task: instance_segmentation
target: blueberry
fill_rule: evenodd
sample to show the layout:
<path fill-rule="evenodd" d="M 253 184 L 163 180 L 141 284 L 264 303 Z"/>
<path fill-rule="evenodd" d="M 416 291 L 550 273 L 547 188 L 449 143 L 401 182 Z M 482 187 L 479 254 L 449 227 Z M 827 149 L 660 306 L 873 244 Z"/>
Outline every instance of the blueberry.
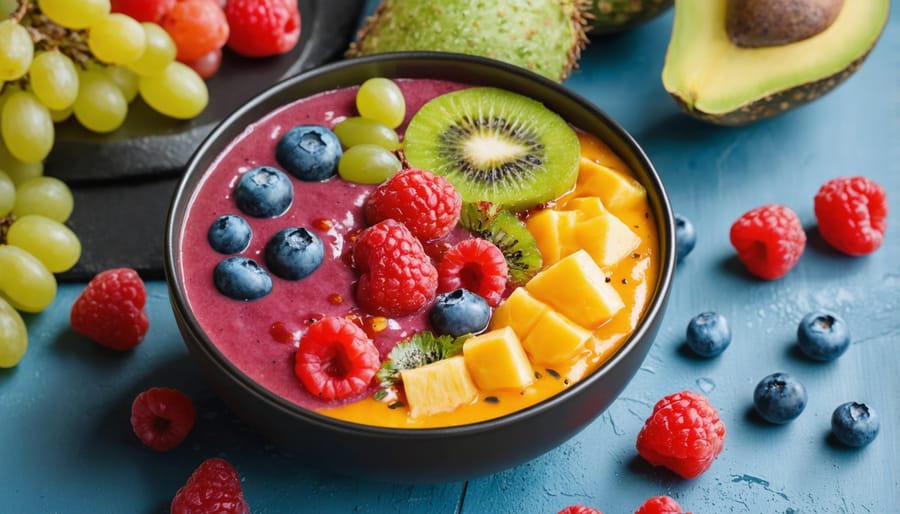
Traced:
<path fill-rule="evenodd" d="M 227 214 L 216 219 L 209 228 L 207 235 L 209 243 L 213 249 L 220 253 L 227 254 L 232 254 L 239 253 L 246 249 L 250 243 L 252 232 L 250 226 L 245 219 L 237 215 L 231 214 Z"/>
<path fill-rule="evenodd" d="M 488 325 L 491 315 L 491 310 L 486 300 L 480 296 L 465 289 L 459 289 L 438 295 L 429 316 L 432 327 L 438 334 L 448 334 L 454 337 L 458 337 L 465 334 L 476 334 L 482 332 Z"/>
<path fill-rule="evenodd" d="M 233 256 L 220 261 L 214 269 L 213 278 L 216 288 L 224 295 L 237 300 L 254 300 L 265 296 L 272 291 L 272 279 L 261 266 L 251 259 L 245 257 Z"/>
<path fill-rule="evenodd" d="M 819 361 L 831 361 L 842 355 L 848 349 L 851 339 L 847 325 L 838 315 L 825 311 L 815 311 L 805 315 L 799 324 L 797 334 L 797 340 L 800 350 L 810 358 Z"/>
<path fill-rule="evenodd" d="M 300 180 L 312 182 L 325 180 L 334 176 L 337 172 L 338 161 L 343 153 L 339 139 L 331 130 L 319 125 L 300 125 L 289 130 L 278 142 L 276 148 L 276 159 L 283 168 Z"/>
<path fill-rule="evenodd" d="M 287 175 L 272 167 L 264 166 L 251 169 L 242 175 L 234 191 L 234 199 L 239 209 L 247 215 L 260 218 L 273 218 L 284 214 L 291 205 L 293 198 L 293 186 Z"/>
<path fill-rule="evenodd" d="M 880 427 L 879 416 L 875 410 L 863 403 L 847 402 L 837 407 L 833 413 L 831 421 L 832 433 L 839 441 L 848 446 L 855 447 L 862 447 L 873 441 L 879 433 Z"/>
<path fill-rule="evenodd" d="M 689 348 L 698 355 L 704 357 L 713 357 L 719 355 L 730 345 L 732 337 L 731 331 L 726 318 L 720 314 L 710 311 L 699 314 L 690 320 L 686 333 L 686 341 Z"/>
<path fill-rule="evenodd" d="M 695 229 L 692 223 L 688 218 L 676 213 L 675 216 L 676 240 L 676 245 L 677 261 L 681 261 L 685 257 L 692 251 L 696 243 L 696 234 Z"/>
<path fill-rule="evenodd" d="M 790 374 L 778 372 L 767 376 L 759 382 L 754 391 L 753 398 L 755 410 L 762 418 L 771 423 L 782 424 L 789 422 L 801 414 L 807 404 L 807 393 L 805 387 Z"/>
<path fill-rule="evenodd" d="M 267 243 L 265 249 L 265 262 L 271 272 L 279 277 L 290 280 L 297 280 L 307 277 L 321 265 L 324 257 L 324 245 L 319 237 L 305 228 L 286 228 L 276 233 Z"/>

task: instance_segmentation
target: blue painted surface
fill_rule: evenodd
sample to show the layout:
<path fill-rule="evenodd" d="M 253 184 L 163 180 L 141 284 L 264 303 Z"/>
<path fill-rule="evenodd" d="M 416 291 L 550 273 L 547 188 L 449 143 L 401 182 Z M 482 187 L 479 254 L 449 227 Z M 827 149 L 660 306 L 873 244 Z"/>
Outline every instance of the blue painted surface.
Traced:
<path fill-rule="evenodd" d="M 206 386 L 186 352 L 172 316 L 164 283 L 148 283 L 151 330 L 136 351 L 122 355 L 104 351 L 68 330 L 68 311 L 81 285 L 64 285 L 52 307 L 27 319 L 31 347 L 17 368 L 0 372 L 0 513 L 165 512 L 173 494 L 200 461 L 223 455 L 237 467 L 254 513 L 307 512 L 554 513 L 568 504 L 585 503 L 609 513 L 631 513 L 650 495 L 669 494 L 694 513 L 896 513 L 896 491 L 900 490 L 898 432 L 900 413 L 897 344 L 900 333 L 900 144 L 900 16 L 894 11 L 882 39 L 861 70 L 833 93 L 812 104 L 750 127 L 731 129 L 701 124 L 681 114 L 662 88 L 659 79 L 671 22 L 671 13 L 627 34 L 591 43 L 569 85 L 610 113 L 641 142 L 665 181 L 675 210 L 694 220 L 699 236 L 696 248 L 679 267 L 663 327 L 643 367 L 615 404 L 571 441 L 525 465 L 466 483 L 428 485 L 380 484 L 324 474 L 264 440 L 235 418 Z M 689 482 L 646 465 L 633 450 L 635 437 L 656 399 L 683 388 L 705 393 L 718 408 L 728 428 L 725 450 L 707 473 Z M 893 203 L 885 246 L 870 256 L 850 259 L 829 249 L 816 231 L 811 199 L 821 184 L 830 177 L 862 173 L 882 183 Z M 742 271 L 727 240 L 729 226 L 743 211 L 772 201 L 795 208 L 809 233 L 809 245 L 798 266 L 783 280 L 762 283 Z M 176 386 L 194 397 L 200 416 L 185 445 L 160 455 L 144 448 L 131 433 L 128 416 L 135 394 L 151 386 Z M 826 307 L 841 313 L 850 325 L 854 343 L 845 355 L 833 363 L 814 363 L 800 356 L 794 346 L 797 321 L 808 311 Z M 750 415 L 752 389 L 761 377 L 778 370 L 794 373 L 810 392 L 807 410 L 787 426 L 767 426 Z M 864 400 L 881 412 L 882 432 L 869 447 L 852 451 L 832 444 L 827 437 L 831 412 L 840 402 Z M 691 316 L 711 308 L 728 317 L 735 337 L 729 349 L 717 359 L 697 360 L 683 352 L 684 331 Z"/>

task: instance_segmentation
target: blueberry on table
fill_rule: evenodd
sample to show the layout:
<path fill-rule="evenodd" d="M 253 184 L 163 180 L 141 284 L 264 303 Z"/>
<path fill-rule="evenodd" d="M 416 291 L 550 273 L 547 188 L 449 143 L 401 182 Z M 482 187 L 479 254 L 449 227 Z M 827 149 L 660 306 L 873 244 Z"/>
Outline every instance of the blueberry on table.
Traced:
<path fill-rule="evenodd" d="M 680 261 L 692 251 L 696 243 L 696 234 L 694 226 L 690 220 L 682 215 L 675 213 L 676 245 L 677 261 Z"/>
<path fill-rule="evenodd" d="M 841 443 L 851 447 L 862 447 L 873 441 L 879 433 L 880 427 L 879 416 L 875 410 L 864 403 L 848 402 L 838 406 L 833 413 L 831 421 L 832 433 Z"/>
<path fill-rule="evenodd" d="M 283 229 L 272 236 L 265 246 L 265 262 L 270 271 L 277 276 L 289 280 L 298 280 L 306 277 L 313 273 L 322 263 L 324 256 L 324 245 L 319 237 L 302 226 Z"/>
<path fill-rule="evenodd" d="M 478 334 L 486 328 L 490 320 L 491 314 L 491 309 L 486 300 L 480 296 L 468 290 L 460 288 L 447 293 L 438 295 L 429 315 L 430 321 L 435 332 L 441 335 L 445 334 L 457 337 L 467 334 Z"/>
<path fill-rule="evenodd" d="M 286 132 L 277 143 L 275 155 L 278 163 L 286 170 L 300 180 L 312 182 L 328 180 L 338 172 L 338 163 L 342 154 L 342 148 L 339 139 L 332 131 L 325 127 L 317 125 L 299 125 Z"/>
<path fill-rule="evenodd" d="M 727 319 L 719 313 L 708 311 L 699 314 L 690 320 L 686 333 L 686 341 L 688 346 L 693 352 L 702 357 L 713 357 L 722 353 L 731 344 L 732 334 Z"/>
<path fill-rule="evenodd" d="M 247 215 L 259 218 L 272 218 L 277 217 L 285 213 L 292 203 L 294 191 L 290 180 L 286 174 L 270 166 L 261 166 L 251 169 L 242 175 L 234 191 L 234 199 L 238 208 Z"/>
<path fill-rule="evenodd" d="M 215 251 L 225 254 L 233 254 L 240 253 L 248 247 L 252 236 L 252 231 L 250 226 L 245 219 L 237 215 L 232 214 L 228 214 L 218 217 L 211 225 L 207 234 L 208 242 Z"/>
<path fill-rule="evenodd" d="M 820 361 L 831 361 L 842 355 L 849 347 L 851 340 L 849 330 L 844 320 L 836 314 L 825 311 L 813 311 L 804 316 L 798 326 L 797 338 L 798 346 L 803 353 L 812 359 Z"/>
<path fill-rule="evenodd" d="M 753 398 L 755 410 L 762 418 L 771 423 L 778 424 L 784 424 L 798 417 L 804 409 L 808 399 L 805 387 L 792 376 L 786 373 L 777 372 L 762 379 L 755 388 Z"/>
<path fill-rule="evenodd" d="M 213 278 L 216 288 L 224 295 L 237 300 L 252 300 L 264 297 L 272 291 L 272 280 L 268 273 L 257 263 L 251 259 L 237 256 L 232 256 L 220 261 L 214 269 Z"/>

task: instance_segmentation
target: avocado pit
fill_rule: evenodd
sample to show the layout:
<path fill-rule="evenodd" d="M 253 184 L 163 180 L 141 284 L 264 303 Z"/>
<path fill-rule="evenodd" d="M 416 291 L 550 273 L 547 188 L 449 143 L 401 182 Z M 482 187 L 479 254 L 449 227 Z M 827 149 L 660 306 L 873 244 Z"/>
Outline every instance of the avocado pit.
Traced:
<path fill-rule="evenodd" d="M 844 0 L 729 0 L 727 5 L 726 28 L 729 37 L 736 46 L 747 48 L 757 48 L 784 45 L 804 40 L 819 34 L 832 25 L 843 7 Z"/>

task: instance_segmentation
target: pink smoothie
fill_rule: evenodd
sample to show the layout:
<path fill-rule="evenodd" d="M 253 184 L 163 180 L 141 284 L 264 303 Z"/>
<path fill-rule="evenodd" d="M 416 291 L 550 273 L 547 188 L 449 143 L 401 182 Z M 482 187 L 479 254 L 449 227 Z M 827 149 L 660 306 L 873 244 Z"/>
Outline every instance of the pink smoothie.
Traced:
<path fill-rule="evenodd" d="M 266 165 L 281 169 L 275 159 L 275 146 L 280 137 L 292 127 L 303 124 L 318 124 L 331 128 L 346 117 L 356 115 L 354 100 L 357 88 L 352 87 L 318 94 L 284 106 L 251 125 L 226 148 L 203 177 L 191 200 L 180 248 L 182 258 L 180 263 L 186 297 L 200 325 L 223 355 L 245 374 L 275 394 L 306 408 L 315 409 L 338 405 L 323 402 L 309 394 L 293 372 L 294 356 L 299 338 L 309 322 L 324 316 L 343 316 L 356 311 L 354 296 L 356 273 L 347 263 L 351 235 L 363 228 L 362 203 L 374 186 L 346 182 L 336 177 L 321 183 L 304 182 L 291 177 L 294 188 L 293 204 L 286 214 L 274 219 L 259 219 L 241 214 L 231 196 L 241 174 L 257 166 Z M 267 297 L 251 301 L 234 300 L 219 293 L 213 282 L 213 269 L 225 256 L 213 250 L 206 240 L 208 228 L 220 215 L 240 214 L 251 224 L 253 235 L 249 248 L 240 254 L 264 266 L 263 248 L 273 234 L 286 227 L 305 227 L 315 232 L 325 244 L 325 261 L 311 276 L 297 281 L 284 280 L 272 275 L 273 289 Z M 410 118 L 428 99 L 467 86 L 442 80 L 396 80 L 404 93 L 407 105 L 407 118 L 398 130 L 401 134 Z M 374 338 L 383 358 L 397 341 L 428 326 L 424 310 L 418 314 L 389 321 L 388 327 Z M 274 337 L 272 327 L 279 322 L 294 334 L 292 338 Z M 370 392 L 345 401 L 356 401 Z"/>

